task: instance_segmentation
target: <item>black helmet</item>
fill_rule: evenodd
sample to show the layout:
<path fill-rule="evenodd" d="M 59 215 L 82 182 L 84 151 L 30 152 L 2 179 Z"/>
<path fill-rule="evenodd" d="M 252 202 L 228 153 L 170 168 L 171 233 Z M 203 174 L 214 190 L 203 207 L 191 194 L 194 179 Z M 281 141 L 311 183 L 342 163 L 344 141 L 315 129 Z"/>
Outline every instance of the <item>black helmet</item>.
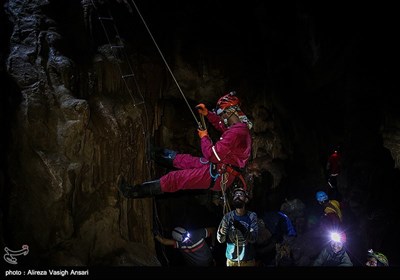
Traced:
<path fill-rule="evenodd" d="M 173 239 L 179 242 L 184 242 L 185 240 L 188 236 L 188 231 L 181 227 L 175 227 L 172 232 L 172 235 Z"/>

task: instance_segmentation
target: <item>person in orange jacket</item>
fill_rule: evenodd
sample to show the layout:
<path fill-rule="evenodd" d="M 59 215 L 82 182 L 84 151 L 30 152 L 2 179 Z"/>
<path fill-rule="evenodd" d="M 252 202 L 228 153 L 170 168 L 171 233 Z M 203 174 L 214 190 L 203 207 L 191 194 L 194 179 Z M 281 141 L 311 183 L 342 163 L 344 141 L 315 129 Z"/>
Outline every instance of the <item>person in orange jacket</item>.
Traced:
<path fill-rule="evenodd" d="M 323 214 L 322 218 L 320 222 L 320 229 L 324 232 L 335 230 L 339 230 L 342 225 L 342 214 L 341 207 L 340 203 L 336 200 L 330 200 L 326 193 L 322 191 L 318 191 L 316 194 L 316 199 L 323 208 Z"/>
<path fill-rule="evenodd" d="M 149 197 L 167 192 L 175 192 L 180 190 L 197 189 L 210 189 L 214 191 L 221 191 L 221 185 L 228 189 L 238 177 L 244 182 L 243 176 L 240 174 L 251 156 L 252 139 L 250 133 L 252 124 L 245 114 L 239 109 L 240 101 L 235 92 L 231 92 L 219 98 L 215 111 L 209 111 L 204 104 L 198 104 L 196 107 L 201 115 L 205 116 L 212 125 L 222 133 L 220 139 L 214 143 L 208 134 L 207 130 L 198 129 L 198 134 L 201 139 L 201 150 L 204 157 L 197 157 L 187 154 L 180 154 L 174 151 L 163 149 L 158 157 L 161 158 L 171 166 L 179 170 L 172 171 L 164 175 L 160 179 L 132 186 L 129 185 L 121 175 L 118 179 L 118 185 L 119 189 L 124 196 L 128 198 L 138 198 Z"/>

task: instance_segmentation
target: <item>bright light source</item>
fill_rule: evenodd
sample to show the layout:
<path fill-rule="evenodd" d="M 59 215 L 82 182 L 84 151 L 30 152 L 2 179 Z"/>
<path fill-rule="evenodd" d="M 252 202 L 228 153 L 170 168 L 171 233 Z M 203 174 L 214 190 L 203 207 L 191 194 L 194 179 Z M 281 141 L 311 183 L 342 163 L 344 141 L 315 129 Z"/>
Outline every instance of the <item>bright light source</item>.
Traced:
<path fill-rule="evenodd" d="M 336 232 L 331 232 L 331 235 L 330 236 L 332 241 L 337 242 L 342 242 L 340 234 Z"/>
<path fill-rule="evenodd" d="M 190 234 L 191 233 L 187 232 L 185 237 L 182 242 L 187 242 L 185 241 L 189 240 L 190 236 Z"/>

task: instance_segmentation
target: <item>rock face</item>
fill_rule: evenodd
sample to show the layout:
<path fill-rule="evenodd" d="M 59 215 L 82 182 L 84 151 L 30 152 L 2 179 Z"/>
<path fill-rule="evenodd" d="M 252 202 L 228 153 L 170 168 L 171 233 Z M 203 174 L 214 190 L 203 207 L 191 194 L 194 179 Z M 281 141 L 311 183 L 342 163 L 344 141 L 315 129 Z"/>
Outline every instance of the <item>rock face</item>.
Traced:
<path fill-rule="evenodd" d="M 155 118 L 149 118 L 153 113 L 144 107 L 151 105 L 130 100 L 121 78 L 116 60 L 109 60 L 100 47 L 98 55 L 93 56 L 86 71 L 82 71 L 82 61 L 74 61 L 63 52 L 66 38 L 59 34 L 56 23 L 43 11 L 53 7 L 46 1 L 31 1 L 23 5 L 18 1 L 8 1 L 8 11 L 13 25 L 8 62 L 8 70 L 20 91 L 22 99 L 15 113 L 16 120 L 12 127 L 10 149 L 9 174 L 10 182 L 7 227 L 13 234 L 13 242 L 30 244 L 33 259 L 45 262 L 59 260 L 58 266 L 69 262 L 79 264 L 113 264 L 160 265 L 155 256 L 151 227 L 152 200 L 128 201 L 119 195 L 116 184 L 117 175 L 124 174 L 137 183 L 150 177 L 151 167 L 145 153 Z M 57 254 L 58 258 L 53 258 L 53 254 Z"/>
<path fill-rule="evenodd" d="M 315 191 L 326 188 L 325 166 L 330 145 L 341 144 L 344 151 L 342 171 L 338 179 L 338 187 L 353 225 L 350 230 L 358 244 L 354 251 L 359 258 L 363 258 L 363 250 L 373 245 L 376 251 L 388 251 L 389 260 L 400 261 L 395 253 L 400 244 L 389 230 L 390 224 L 399 220 L 397 197 L 400 181 L 400 103 L 391 72 L 390 54 L 399 49 L 392 45 L 386 50 L 377 43 L 365 45 L 370 31 L 358 30 L 350 15 L 343 15 L 345 24 L 333 27 L 309 7 L 293 7 L 291 14 L 278 3 L 223 7 L 217 3 L 211 11 L 206 3 L 176 7 L 159 2 L 156 11 L 152 0 L 141 5 L 178 84 L 174 81 L 129 2 L 84 1 L 8 0 L 1 15 L 8 32 L 1 33 L 2 125 L 6 136 L 2 141 L 1 190 L 2 244 L 16 250 L 26 243 L 31 247 L 25 262 L 35 264 L 72 265 L 161 266 L 152 233 L 155 219 L 161 219 L 167 230 L 179 225 L 216 226 L 220 217 L 210 202 L 214 198 L 207 192 L 173 195 L 155 199 L 127 200 L 118 193 L 116 179 L 122 173 L 132 185 L 156 178 L 168 171 L 153 165 L 149 150 L 152 145 L 167 147 L 183 153 L 201 154 L 196 129 L 194 106 L 201 102 L 211 110 L 223 92 L 235 89 L 242 100 L 242 109 L 254 123 L 251 170 L 255 175 L 253 200 L 249 206 L 258 211 L 279 210 L 282 202 L 300 198 L 308 208 L 313 207 Z M 209 127 L 210 137 L 218 139 L 218 132 Z M 305 238 L 311 235 L 304 224 Z M 371 58 L 372 50 L 378 54 Z"/>

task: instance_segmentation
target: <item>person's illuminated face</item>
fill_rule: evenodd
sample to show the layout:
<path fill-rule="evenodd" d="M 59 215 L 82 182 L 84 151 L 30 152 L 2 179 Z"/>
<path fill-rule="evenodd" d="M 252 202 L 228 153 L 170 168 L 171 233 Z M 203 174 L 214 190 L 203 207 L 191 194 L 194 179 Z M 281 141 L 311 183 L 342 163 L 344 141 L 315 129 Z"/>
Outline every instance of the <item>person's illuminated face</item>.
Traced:
<path fill-rule="evenodd" d="M 331 247 L 334 253 L 338 253 L 341 249 L 342 251 L 343 245 L 344 244 L 340 242 L 336 242 L 332 241 L 331 243 Z"/>
<path fill-rule="evenodd" d="M 236 191 L 234 195 L 234 198 L 233 198 L 235 201 L 235 198 L 241 198 L 239 199 L 244 201 L 246 197 L 245 193 L 242 191 Z"/>
<path fill-rule="evenodd" d="M 375 258 L 371 257 L 369 257 L 366 263 L 366 266 L 373 266 L 373 267 L 377 266 L 377 260 Z"/>
<path fill-rule="evenodd" d="M 233 116 L 235 112 L 233 111 L 226 111 L 224 110 L 219 116 L 221 120 L 224 124 L 226 126 L 228 126 L 228 122 L 231 117 Z"/>
<path fill-rule="evenodd" d="M 225 110 L 220 116 L 220 118 L 223 122 L 225 126 L 228 126 L 228 122 L 229 116 L 227 112 Z"/>
<path fill-rule="evenodd" d="M 238 208 L 243 208 L 246 202 L 246 196 L 245 192 L 241 191 L 236 191 L 233 196 L 233 207 Z"/>

